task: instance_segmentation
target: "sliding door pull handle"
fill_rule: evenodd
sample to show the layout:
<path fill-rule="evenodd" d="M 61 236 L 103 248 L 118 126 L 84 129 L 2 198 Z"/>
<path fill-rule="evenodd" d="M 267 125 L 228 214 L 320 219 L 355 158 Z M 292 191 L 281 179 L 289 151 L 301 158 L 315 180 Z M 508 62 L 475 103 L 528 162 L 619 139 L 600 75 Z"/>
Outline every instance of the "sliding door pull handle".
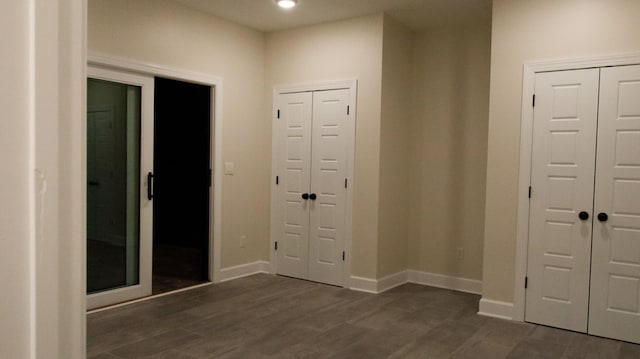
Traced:
<path fill-rule="evenodd" d="M 152 200 L 154 196 L 153 191 L 153 182 L 154 176 L 152 172 L 148 172 L 147 177 L 147 196 L 148 200 Z"/>

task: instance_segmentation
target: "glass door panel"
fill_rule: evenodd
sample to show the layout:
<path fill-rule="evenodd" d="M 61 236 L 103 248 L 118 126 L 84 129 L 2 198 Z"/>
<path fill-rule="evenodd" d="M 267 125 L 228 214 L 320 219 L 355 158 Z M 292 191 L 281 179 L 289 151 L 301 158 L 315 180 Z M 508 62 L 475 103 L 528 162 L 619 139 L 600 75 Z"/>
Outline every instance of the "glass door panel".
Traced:
<path fill-rule="evenodd" d="M 94 293 L 139 283 L 139 208 L 140 152 L 140 87 L 96 79 L 88 79 L 87 86 L 87 264 L 87 293 Z"/>
<path fill-rule="evenodd" d="M 152 110 L 153 79 L 90 67 L 87 82 L 87 292 L 87 305 L 89 309 L 112 304 L 145 296 L 150 294 L 151 244 L 150 199 L 146 192 L 146 170 L 152 172 L 150 167 L 152 160 L 149 148 L 153 133 Z"/>

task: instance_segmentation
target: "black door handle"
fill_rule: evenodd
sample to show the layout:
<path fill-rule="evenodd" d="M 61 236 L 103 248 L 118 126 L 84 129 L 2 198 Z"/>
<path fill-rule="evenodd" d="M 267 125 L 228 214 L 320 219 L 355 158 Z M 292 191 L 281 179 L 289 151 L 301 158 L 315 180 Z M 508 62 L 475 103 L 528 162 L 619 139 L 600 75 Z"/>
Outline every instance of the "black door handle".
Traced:
<path fill-rule="evenodd" d="M 309 194 L 307 193 L 303 193 L 301 197 L 303 198 L 301 199 L 308 200 L 309 198 Z"/>
<path fill-rule="evenodd" d="M 608 215 L 606 213 L 602 212 L 597 215 L 598 220 L 602 222 L 606 222 L 608 219 Z"/>
<path fill-rule="evenodd" d="M 148 200 L 152 200 L 154 196 L 153 191 L 153 180 L 154 176 L 152 172 L 148 172 L 147 177 L 147 196 Z"/>
<path fill-rule="evenodd" d="M 312 200 L 316 200 L 317 196 L 315 193 L 313 193 L 309 195 L 309 198 Z"/>
<path fill-rule="evenodd" d="M 97 181 L 90 181 L 87 183 L 91 186 L 98 186 L 101 184 Z"/>
<path fill-rule="evenodd" d="M 589 213 L 585 211 L 583 211 L 579 213 L 578 217 L 582 220 L 584 221 L 588 219 L 589 217 Z"/>

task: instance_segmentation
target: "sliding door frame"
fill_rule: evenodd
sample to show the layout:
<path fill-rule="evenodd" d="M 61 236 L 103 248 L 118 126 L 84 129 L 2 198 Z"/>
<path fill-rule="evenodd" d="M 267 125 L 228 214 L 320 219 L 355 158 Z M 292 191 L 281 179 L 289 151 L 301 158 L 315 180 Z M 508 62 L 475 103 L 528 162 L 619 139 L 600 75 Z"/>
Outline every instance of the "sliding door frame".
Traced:
<path fill-rule="evenodd" d="M 160 77 L 203 85 L 211 87 L 211 135 L 212 143 L 210 147 L 211 154 L 212 184 L 213 190 L 210 190 L 209 237 L 209 255 L 208 272 L 210 281 L 216 283 L 220 281 L 221 257 L 221 242 L 222 230 L 221 225 L 222 213 L 222 178 L 223 170 L 222 163 L 223 133 L 223 108 L 222 104 L 223 94 L 223 80 L 218 77 L 202 73 L 187 71 L 139 61 L 107 55 L 89 51 L 88 56 L 88 65 L 154 77 Z"/>

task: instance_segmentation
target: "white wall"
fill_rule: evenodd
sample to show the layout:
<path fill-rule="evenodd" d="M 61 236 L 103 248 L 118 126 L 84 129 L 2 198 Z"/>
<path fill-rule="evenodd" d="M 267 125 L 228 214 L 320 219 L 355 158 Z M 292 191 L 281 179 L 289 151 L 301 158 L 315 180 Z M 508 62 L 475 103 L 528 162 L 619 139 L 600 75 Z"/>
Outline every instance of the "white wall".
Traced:
<path fill-rule="evenodd" d="M 489 85 L 490 21 L 463 26 L 458 25 L 415 33 L 389 16 L 377 15 L 366 17 L 267 34 L 266 97 L 271 100 L 273 84 L 291 84 L 349 78 L 358 78 L 358 112 L 356 136 L 356 162 L 352 275 L 377 279 L 409 269 L 480 280 L 482 276 L 482 265 Z M 456 247 L 464 247 L 465 259 L 456 258 Z M 265 111 L 270 121 L 272 109 L 268 107 Z"/>
<path fill-rule="evenodd" d="M 640 1 L 634 0 L 522 0 L 518 1 L 494 0 L 491 61 L 491 81 L 486 200 L 486 215 L 484 237 L 483 298 L 507 302 L 513 302 L 515 259 L 517 192 L 519 161 L 520 125 L 523 63 L 527 61 L 550 59 L 561 59 L 635 52 L 640 52 L 640 23 L 637 18 L 640 13 Z"/>
<path fill-rule="evenodd" d="M 410 157 L 411 92 L 412 70 L 413 33 L 409 28 L 385 14 L 384 20 L 382 66 L 382 81 L 380 149 L 379 197 L 378 230 L 378 251 L 377 278 L 381 278 L 407 269 L 409 210 L 408 204 L 413 200 L 409 189 L 409 177 L 412 166 Z"/>
<path fill-rule="evenodd" d="M 489 77 L 491 30 L 489 19 L 475 24 L 457 25 L 420 31 L 415 35 L 413 66 L 413 108 L 411 132 L 412 158 L 409 170 L 411 174 L 410 198 L 406 201 L 410 208 L 409 233 L 409 269 L 479 280 L 482 278 L 484 207 L 489 92 Z M 458 247 L 464 248 L 464 259 L 458 259 L 456 253 Z"/>
<path fill-rule="evenodd" d="M 152 63 L 182 70 L 198 72 L 220 77 L 224 80 L 223 117 L 223 161 L 235 162 L 235 175 L 224 176 L 222 190 L 222 268 L 268 259 L 270 167 L 270 122 L 264 120 L 264 34 L 222 19 L 188 8 L 168 0 L 90 0 L 89 5 L 88 34 L 89 50 L 146 63 Z M 244 248 L 240 246 L 240 235 L 245 235 Z"/>
<path fill-rule="evenodd" d="M 376 278 L 378 229 L 376 225 L 378 214 L 378 190 L 382 56 L 382 35 L 383 18 L 382 14 L 290 30 L 269 33 L 266 37 L 266 81 L 264 91 L 267 103 L 271 103 L 274 85 L 295 84 L 333 80 L 358 79 L 354 188 L 352 268 L 353 275 L 371 278 Z M 263 113 L 264 123 L 271 123 L 271 106 L 266 106 Z M 270 128 L 265 134 L 271 136 Z"/>
<path fill-rule="evenodd" d="M 272 89 L 274 85 L 349 79 L 358 79 L 352 266 L 352 275 L 370 278 L 379 278 L 408 268 L 448 275 L 481 279 L 484 214 L 488 80 L 489 30 L 487 23 L 428 30 L 415 35 L 403 25 L 382 14 L 284 31 L 263 34 L 165 0 L 92 0 L 89 5 L 89 50 L 131 59 L 220 76 L 224 79 L 224 160 L 236 162 L 236 175 L 223 177 L 222 268 L 269 258 L 269 203 Z M 465 259 L 455 259 L 456 247 L 464 247 Z M 245 248 L 240 248 L 239 237 L 246 234 Z"/>
<path fill-rule="evenodd" d="M 0 358 L 28 358 L 30 351 L 30 321 L 32 317 L 30 310 L 30 286 L 32 285 L 30 275 L 31 238 L 30 207 L 30 129 L 29 42 L 29 1 L 14 0 L 3 4 L 3 10 L 0 14 L 0 44 L 3 49 L 11 49 L 11 56 L 0 56 L 0 76 L 3 80 L 0 89 L 0 107 L 4 111 L 0 126 L 0 176 L 2 183 L 0 187 L 0 283 L 0 347 Z"/>

